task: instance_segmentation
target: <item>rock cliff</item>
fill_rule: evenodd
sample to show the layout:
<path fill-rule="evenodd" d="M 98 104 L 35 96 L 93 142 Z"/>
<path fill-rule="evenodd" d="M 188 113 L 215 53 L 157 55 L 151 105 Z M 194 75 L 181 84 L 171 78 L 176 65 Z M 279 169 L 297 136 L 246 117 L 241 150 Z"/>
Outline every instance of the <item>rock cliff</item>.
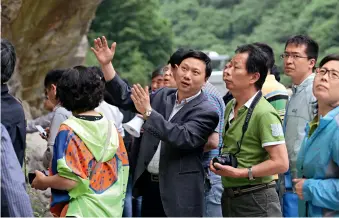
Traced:
<path fill-rule="evenodd" d="M 101 0 L 1 0 L 1 37 L 6 38 L 14 44 L 17 54 L 17 69 L 10 82 L 11 93 L 23 101 L 25 105 L 30 105 L 25 107 L 28 117 L 31 112 L 33 117 L 40 115 L 41 111 L 40 109 L 43 92 L 43 80 L 46 73 L 53 68 L 65 68 L 83 64 L 88 46 L 86 35 L 88 31 L 96 10 Z"/>
<path fill-rule="evenodd" d="M 10 40 L 15 47 L 17 55 L 17 63 L 15 72 L 10 82 L 10 92 L 21 100 L 28 120 L 42 114 L 41 106 L 42 98 L 44 92 L 43 87 L 43 79 L 48 71 L 55 68 L 67 68 L 84 63 L 86 52 L 88 48 L 87 33 L 96 10 L 101 0 L 1 0 L 1 37 Z M 43 169 L 42 160 L 42 156 L 46 148 L 46 141 L 42 140 L 38 133 L 27 135 L 27 143 L 26 158 L 27 168 L 26 172 L 32 172 Z M 36 190 L 27 185 L 27 190 L 31 198 L 34 215 L 39 217 L 52 216 L 49 212 L 50 190 L 42 191 Z"/>

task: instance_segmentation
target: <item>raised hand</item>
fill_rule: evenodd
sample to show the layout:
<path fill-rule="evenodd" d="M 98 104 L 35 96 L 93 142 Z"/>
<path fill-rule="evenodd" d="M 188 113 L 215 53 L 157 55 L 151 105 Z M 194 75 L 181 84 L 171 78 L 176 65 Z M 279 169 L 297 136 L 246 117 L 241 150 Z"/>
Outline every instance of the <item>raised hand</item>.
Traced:
<path fill-rule="evenodd" d="M 102 66 L 105 65 L 109 64 L 112 60 L 115 54 L 116 42 L 113 42 L 111 46 L 111 48 L 109 48 L 105 36 L 101 36 L 103 37 L 101 38 L 94 39 L 94 49 L 92 46 L 91 49 L 95 55 L 98 61 Z"/>
<path fill-rule="evenodd" d="M 132 91 L 131 98 L 134 103 L 135 107 L 140 114 L 145 114 L 145 112 L 151 108 L 149 93 L 147 85 L 144 89 L 143 89 L 140 84 L 133 85 L 133 86 L 131 90 Z"/>

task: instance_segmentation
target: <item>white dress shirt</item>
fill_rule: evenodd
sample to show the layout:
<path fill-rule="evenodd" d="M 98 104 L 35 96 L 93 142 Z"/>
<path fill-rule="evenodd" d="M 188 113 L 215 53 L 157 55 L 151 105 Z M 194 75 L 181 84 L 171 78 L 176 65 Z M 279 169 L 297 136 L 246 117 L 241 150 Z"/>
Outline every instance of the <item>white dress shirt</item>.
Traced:
<path fill-rule="evenodd" d="M 105 118 L 109 120 L 113 121 L 118 131 L 121 135 L 123 138 L 125 135 L 124 130 L 122 126 L 123 115 L 118 108 L 118 107 L 111 105 L 104 101 L 103 100 L 97 108 L 95 108 L 96 113 L 97 112 L 98 112 L 102 113 Z"/>

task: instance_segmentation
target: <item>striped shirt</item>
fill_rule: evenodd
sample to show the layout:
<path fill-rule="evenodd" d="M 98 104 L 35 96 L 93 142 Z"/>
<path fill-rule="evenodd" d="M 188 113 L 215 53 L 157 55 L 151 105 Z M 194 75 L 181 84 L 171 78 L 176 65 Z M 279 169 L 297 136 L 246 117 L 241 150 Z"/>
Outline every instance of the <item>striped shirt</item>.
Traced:
<path fill-rule="evenodd" d="M 262 88 L 262 92 L 267 101 L 275 108 L 278 113 L 278 114 L 283 121 L 286 110 L 286 106 L 289 98 L 288 93 L 285 87 L 285 86 L 280 83 L 275 79 L 274 75 L 268 74 Z"/>
<path fill-rule="evenodd" d="M 204 167 L 209 166 L 209 163 L 211 159 L 219 154 L 219 148 L 221 148 L 223 143 L 222 140 L 222 133 L 224 124 L 224 120 L 225 106 L 222 96 L 216 88 L 216 87 L 211 84 L 211 83 L 207 81 L 203 88 L 203 90 L 205 94 L 210 102 L 212 107 L 218 114 L 219 118 L 219 122 L 217 127 L 215 130 L 215 132 L 219 133 L 219 141 L 218 148 L 204 153 L 203 159 Z"/>
<path fill-rule="evenodd" d="M 11 139 L 5 127 L 1 123 L 1 217 L 33 217 L 33 213 L 29 197 L 26 191 L 25 186 L 25 178 L 18 160 L 16 155 L 12 144 Z"/>

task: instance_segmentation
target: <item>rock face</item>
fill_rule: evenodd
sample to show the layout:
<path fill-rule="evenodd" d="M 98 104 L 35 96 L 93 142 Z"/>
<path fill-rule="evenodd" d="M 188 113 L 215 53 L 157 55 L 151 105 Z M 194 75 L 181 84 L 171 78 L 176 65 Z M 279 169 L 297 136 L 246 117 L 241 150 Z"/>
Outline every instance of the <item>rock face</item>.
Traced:
<path fill-rule="evenodd" d="M 30 112 L 33 117 L 40 115 L 41 99 L 43 92 L 43 80 L 46 73 L 50 70 L 56 68 L 65 68 L 83 64 L 88 46 L 86 34 L 95 15 L 95 12 L 101 0 L 23 0 L 1 0 L 1 33 L 2 37 L 11 41 L 15 46 L 17 54 L 17 68 L 15 73 L 9 84 L 11 92 L 15 96 L 29 104 Z"/>
<path fill-rule="evenodd" d="M 44 153 L 47 148 L 47 142 L 40 137 L 39 133 L 35 133 L 31 134 L 27 134 L 26 141 L 27 145 L 26 152 L 26 156 L 25 160 L 27 169 L 26 170 L 27 173 L 32 172 L 35 170 L 45 170 L 43 165 L 42 158 Z M 34 216 L 39 217 L 52 217 L 52 214 L 50 214 L 49 207 L 51 193 L 49 189 L 42 191 L 34 189 L 28 184 L 25 186 L 30 197 L 32 207 L 34 212 Z"/>
<path fill-rule="evenodd" d="M 47 72 L 52 69 L 59 68 L 66 68 L 85 63 L 84 62 L 88 44 L 86 34 L 95 15 L 95 12 L 101 0 L 1 0 L 1 37 L 10 40 L 15 47 L 17 55 L 17 61 L 16 70 L 9 84 L 10 88 L 10 92 L 23 101 L 23 105 L 26 115 L 26 119 L 31 119 L 42 114 L 41 105 L 43 92 L 43 80 Z M 42 156 L 48 144 L 40 137 L 38 133 L 27 135 L 27 146 L 26 155 L 27 171 L 30 172 L 43 169 L 42 160 Z M 49 212 L 50 190 L 40 191 L 31 188 L 27 184 L 27 190 L 31 198 L 32 206 L 34 210 L 35 216 L 43 216 L 52 217 Z"/>

